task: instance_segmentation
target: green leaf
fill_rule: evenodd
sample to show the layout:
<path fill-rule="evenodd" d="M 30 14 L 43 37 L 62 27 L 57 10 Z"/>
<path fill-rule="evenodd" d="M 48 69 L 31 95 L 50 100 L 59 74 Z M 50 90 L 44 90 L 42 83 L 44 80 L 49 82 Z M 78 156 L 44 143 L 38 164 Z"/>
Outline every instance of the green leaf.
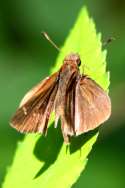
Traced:
<path fill-rule="evenodd" d="M 45 188 L 50 188 L 55 187 L 66 188 L 71 187 L 73 183 L 77 180 L 80 174 L 85 167 L 87 161 L 87 157 L 91 150 L 93 145 L 97 138 L 98 134 L 98 130 L 95 130 L 72 139 L 71 144 L 67 147 L 63 142 L 62 133 L 61 135 L 60 124 L 57 129 L 54 129 L 53 124 L 53 117 L 52 117 L 49 124 L 51 124 L 48 129 L 48 133 L 46 138 L 42 136 L 35 134 L 31 134 L 27 135 L 23 141 L 19 143 L 15 154 L 12 166 L 8 168 L 4 183 L 3 184 L 3 188 L 12 188 L 10 187 L 19 188 L 25 187 L 36 188 L 40 187 Z M 77 20 L 66 41 L 57 59 L 56 66 L 52 69 L 51 73 L 57 71 L 61 67 L 64 58 L 68 53 L 73 52 L 79 53 L 82 61 L 81 69 L 81 73 L 87 74 L 103 87 L 107 91 L 109 84 L 109 75 L 106 71 L 106 51 L 102 51 L 101 35 L 96 33 L 95 25 L 92 19 L 88 16 L 88 12 L 86 8 L 83 8 L 80 13 Z"/>

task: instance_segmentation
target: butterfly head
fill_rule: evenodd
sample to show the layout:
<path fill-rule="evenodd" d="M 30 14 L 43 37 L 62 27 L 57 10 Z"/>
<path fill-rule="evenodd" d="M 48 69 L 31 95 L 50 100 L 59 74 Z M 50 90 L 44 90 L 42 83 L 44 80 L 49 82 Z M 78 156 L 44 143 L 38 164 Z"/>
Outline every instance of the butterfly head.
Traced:
<path fill-rule="evenodd" d="M 80 56 L 76 53 L 71 53 L 69 54 L 65 57 L 64 62 L 73 62 L 75 65 L 80 66 L 81 64 Z"/>

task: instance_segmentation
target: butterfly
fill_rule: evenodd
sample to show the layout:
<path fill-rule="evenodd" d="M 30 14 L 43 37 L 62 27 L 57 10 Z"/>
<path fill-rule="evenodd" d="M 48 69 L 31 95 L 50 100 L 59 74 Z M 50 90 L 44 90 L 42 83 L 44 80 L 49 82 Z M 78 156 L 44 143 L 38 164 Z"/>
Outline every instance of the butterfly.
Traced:
<path fill-rule="evenodd" d="M 12 118 L 10 123 L 12 127 L 23 133 L 38 133 L 47 134 L 47 129 L 48 123 L 52 110 L 55 114 L 55 128 L 57 125 L 60 118 L 61 121 L 61 128 L 63 136 L 65 142 L 68 143 L 71 136 L 76 136 L 94 129 L 108 119 L 111 113 L 111 102 L 109 97 L 107 93 L 93 80 L 89 76 L 80 74 L 79 67 L 81 63 L 80 56 L 75 53 L 69 53 L 65 58 L 62 66 L 59 71 L 46 78 L 37 85 L 26 94 L 22 100 L 20 105 L 15 114 Z"/>

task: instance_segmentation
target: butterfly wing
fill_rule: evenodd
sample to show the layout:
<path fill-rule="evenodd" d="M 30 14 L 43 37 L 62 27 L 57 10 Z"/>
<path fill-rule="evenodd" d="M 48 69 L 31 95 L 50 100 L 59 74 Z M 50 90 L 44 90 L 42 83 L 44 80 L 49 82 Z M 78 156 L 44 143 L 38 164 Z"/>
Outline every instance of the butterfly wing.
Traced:
<path fill-rule="evenodd" d="M 58 86 L 57 80 L 58 74 L 59 73 L 56 73 L 44 80 L 39 84 L 27 93 L 24 97 L 19 108 L 17 110 L 15 114 L 12 118 L 10 124 L 11 122 L 12 127 L 16 128 L 18 131 L 23 132 L 36 132 L 45 133 L 47 129 L 47 124 L 49 120 L 50 114 L 53 108 L 53 105 L 57 90 Z"/>
<path fill-rule="evenodd" d="M 35 95 L 39 95 L 39 93 L 42 93 L 43 91 L 43 93 L 51 87 L 51 86 L 55 81 L 58 75 L 58 73 L 54 73 L 52 76 L 48 77 L 47 77 L 39 83 L 29 91 L 28 91 L 21 101 L 20 104 L 20 108 L 22 106 L 30 99 Z"/>
<path fill-rule="evenodd" d="M 75 105 L 75 131 L 76 135 L 79 135 L 83 133 L 93 129 L 97 127 L 102 123 L 108 119 L 111 113 L 111 104 L 109 96 L 106 93 L 96 82 L 89 78 L 85 76 L 82 76 L 78 81 L 77 85 L 76 86 Z"/>

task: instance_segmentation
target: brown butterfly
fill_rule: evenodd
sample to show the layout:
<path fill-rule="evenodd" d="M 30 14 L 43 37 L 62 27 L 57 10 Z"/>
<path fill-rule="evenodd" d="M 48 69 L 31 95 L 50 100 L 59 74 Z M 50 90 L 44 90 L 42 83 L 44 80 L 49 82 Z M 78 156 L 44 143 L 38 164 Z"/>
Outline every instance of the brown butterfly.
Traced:
<path fill-rule="evenodd" d="M 47 130 L 47 126 L 50 116 L 51 112 L 54 111 L 55 113 L 55 127 L 57 127 L 58 121 L 61 118 L 61 127 L 64 139 L 65 142 L 69 142 L 69 137 L 75 135 L 76 136 L 94 129 L 108 119 L 111 113 L 111 104 L 110 99 L 106 92 L 92 79 L 85 75 L 81 75 L 79 69 L 81 62 L 79 55 L 74 53 L 71 53 L 65 57 L 64 62 L 62 66 L 59 71 L 48 77 L 42 81 L 36 86 L 32 89 L 26 94 L 21 102 L 20 106 L 17 110 L 11 121 L 11 126 L 15 128 L 19 131 L 23 133 L 30 133 L 34 132 L 46 134 Z"/>

